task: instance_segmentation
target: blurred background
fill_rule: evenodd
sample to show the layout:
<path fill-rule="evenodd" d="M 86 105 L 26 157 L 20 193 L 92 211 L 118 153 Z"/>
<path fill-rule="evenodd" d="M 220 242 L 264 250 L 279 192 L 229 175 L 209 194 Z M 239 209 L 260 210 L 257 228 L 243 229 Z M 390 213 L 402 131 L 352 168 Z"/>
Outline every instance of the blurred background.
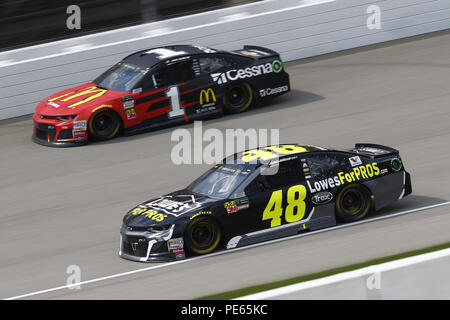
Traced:
<path fill-rule="evenodd" d="M 68 38 L 111 29 L 167 19 L 180 16 L 261 1 L 259 0 L 133 0 L 0 0 L 0 51 L 3 51 L 40 43 Z M 70 5 L 78 5 L 81 10 L 81 29 L 69 30 L 65 24 L 70 15 L 66 11 Z"/>

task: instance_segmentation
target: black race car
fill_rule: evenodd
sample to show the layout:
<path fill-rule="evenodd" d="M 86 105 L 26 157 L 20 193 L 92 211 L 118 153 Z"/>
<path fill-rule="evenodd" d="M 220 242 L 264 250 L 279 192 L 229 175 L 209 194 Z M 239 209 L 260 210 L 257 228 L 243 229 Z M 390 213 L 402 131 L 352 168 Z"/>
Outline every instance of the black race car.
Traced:
<path fill-rule="evenodd" d="M 125 215 L 120 233 L 121 237 L 120 257 L 137 261 L 156 261 L 182 259 L 187 255 L 197 255 L 210 253 L 219 248 L 232 248 L 336 225 L 337 221 L 350 222 L 364 218 L 369 212 L 378 210 L 411 193 L 411 182 L 409 173 L 405 171 L 398 151 L 386 146 L 371 144 L 356 144 L 354 148 L 343 151 L 308 145 L 285 144 L 245 151 L 224 159 L 223 163 L 216 165 L 184 189 L 140 204 Z"/>
<path fill-rule="evenodd" d="M 139 51 L 128 56 L 91 82 L 53 94 L 40 102 L 34 115 L 33 141 L 48 146 L 74 146 L 83 144 L 90 140 L 105 140 L 113 138 L 121 132 L 130 134 L 145 130 L 218 116 L 224 113 L 237 113 L 245 111 L 255 102 L 284 94 L 290 90 L 289 77 L 284 69 L 278 53 L 266 48 L 247 46 L 240 50 L 230 51 L 223 51 L 201 46 L 183 45 L 175 45 Z"/>

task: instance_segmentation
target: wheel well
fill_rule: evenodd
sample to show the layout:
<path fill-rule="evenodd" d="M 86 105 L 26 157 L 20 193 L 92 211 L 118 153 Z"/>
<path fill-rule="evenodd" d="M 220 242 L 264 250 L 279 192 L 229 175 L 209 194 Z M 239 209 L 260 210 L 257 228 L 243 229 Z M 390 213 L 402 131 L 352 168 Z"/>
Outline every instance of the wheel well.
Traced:
<path fill-rule="evenodd" d="M 88 124 L 88 129 L 92 120 L 98 113 L 106 111 L 109 112 L 116 114 L 118 118 L 120 121 L 120 127 L 119 132 L 121 132 L 122 133 L 124 129 L 124 122 L 122 117 L 118 112 L 111 108 L 103 108 L 98 110 L 89 117 Z M 88 135 L 88 140 L 89 138 L 89 129 L 87 133 Z"/>
<path fill-rule="evenodd" d="M 372 198 L 373 194 L 371 190 L 366 185 L 359 183 L 349 183 L 351 184 L 343 185 L 343 186 L 339 188 L 338 192 L 336 192 L 335 208 L 337 204 L 337 199 L 342 191 L 343 190 L 346 188 L 347 188 L 352 185 L 358 186 L 359 187 L 365 190 L 369 196 L 370 204 L 370 210 L 373 210 L 374 206 L 373 200 Z"/>

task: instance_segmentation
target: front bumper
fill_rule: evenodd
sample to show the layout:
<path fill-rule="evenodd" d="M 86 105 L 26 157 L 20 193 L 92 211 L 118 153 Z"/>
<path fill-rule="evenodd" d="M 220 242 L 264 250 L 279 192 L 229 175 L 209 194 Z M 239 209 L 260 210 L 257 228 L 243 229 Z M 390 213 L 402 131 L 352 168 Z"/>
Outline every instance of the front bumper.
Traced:
<path fill-rule="evenodd" d="M 40 119 L 35 113 L 34 120 L 32 141 L 39 144 L 52 147 L 70 147 L 83 145 L 87 143 L 87 134 L 86 130 L 74 130 L 73 120 L 69 121 L 63 121 L 52 119 Z"/>
<path fill-rule="evenodd" d="M 170 243 L 173 232 L 174 226 L 169 230 L 163 232 L 153 233 L 146 231 L 140 231 L 131 229 L 124 225 L 123 225 L 120 231 L 120 245 L 119 256 L 125 259 L 140 262 L 159 262 L 180 260 L 185 258 L 184 250 L 176 250 L 177 252 L 170 250 Z"/>

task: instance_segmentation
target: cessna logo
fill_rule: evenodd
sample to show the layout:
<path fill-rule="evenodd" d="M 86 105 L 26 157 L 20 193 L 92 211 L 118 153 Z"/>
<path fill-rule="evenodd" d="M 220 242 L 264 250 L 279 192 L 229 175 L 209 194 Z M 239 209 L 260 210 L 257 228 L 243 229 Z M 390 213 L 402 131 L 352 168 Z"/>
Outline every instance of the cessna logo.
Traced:
<path fill-rule="evenodd" d="M 200 95 L 200 100 L 199 98 L 200 105 L 205 106 L 214 105 L 216 101 L 216 97 L 214 91 L 210 88 L 206 89 L 208 90 L 201 90 Z M 212 100 L 212 102 L 209 101 Z M 205 103 L 207 104 L 204 104 Z"/>
<path fill-rule="evenodd" d="M 253 77 L 263 75 L 263 74 L 278 73 L 282 71 L 283 67 L 281 61 L 275 60 L 271 63 L 267 63 L 263 64 L 236 70 L 237 69 L 230 70 L 224 73 L 217 73 L 211 74 L 212 79 L 219 84 L 223 84 L 231 81 Z"/>
<path fill-rule="evenodd" d="M 289 90 L 289 89 L 287 85 L 285 86 L 274 88 L 261 89 L 259 92 L 261 97 L 263 97 L 280 93 L 285 92 Z"/>

